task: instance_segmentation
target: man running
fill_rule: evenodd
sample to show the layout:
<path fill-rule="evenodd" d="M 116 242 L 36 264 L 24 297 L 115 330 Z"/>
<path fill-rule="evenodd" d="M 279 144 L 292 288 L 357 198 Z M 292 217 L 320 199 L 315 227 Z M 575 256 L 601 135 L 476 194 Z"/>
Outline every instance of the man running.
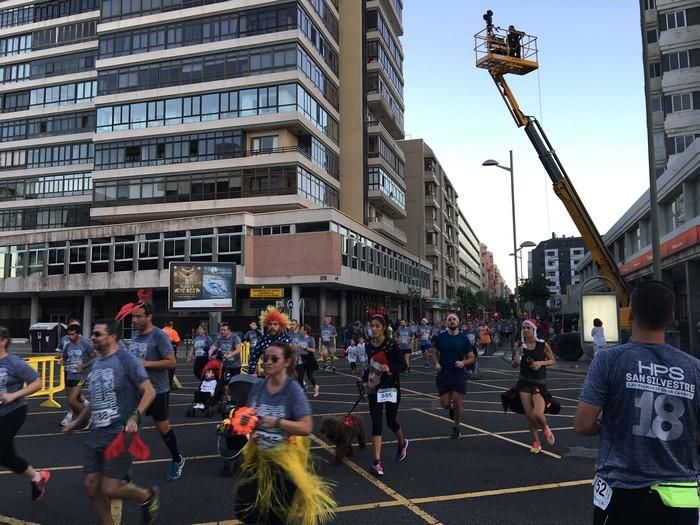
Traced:
<path fill-rule="evenodd" d="M 83 336 L 81 332 L 79 339 L 81 347 L 87 352 L 91 352 L 93 348 L 90 338 Z M 64 335 L 61 339 L 57 348 L 56 349 L 57 356 L 60 358 L 62 354 L 69 342 L 69 335 Z M 65 426 L 66 424 L 70 423 L 73 417 L 73 411 L 70 406 L 60 423 L 61 426 Z M 81 322 L 78 318 L 73 318 L 68 320 L 67 326 L 72 326 L 76 325 L 81 328 Z M 86 405 L 88 402 L 81 393 L 78 398 L 82 405 Z"/>
<path fill-rule="evenodd" d="M 418 332 L 420 340 L 420 349 L 423 355 L 424 363 L 424 368 L 430 368 L 429 359 L 429 354 L 432 347 L 431 340 L 432 330 L 428 323 L 427 319 L 423 318 L 418 328 Z"/>
<path fill-rule="evenodd" d="M 67 398 L 68 404 L 72 414 L 71 420 L 79 415 L 84 408 L 84 404 L 81 400 L 82 396 L 82 388 L 86 381 L 87 377 L 87 370 L 90 366 L 94 358 L 94 354 L 92 342 L 87 347 L 83 342 L 80 325 L 73 324 L 68 326 L 67 331 L 67 341 L 63 344 L 59 359 L 65 370 L 65 379 Z"/>
<path fill-rule="evenodd" d="M 478 349 L 480 342 L 480 333 L 479 329 L 475 328 L 472 321 L 468 320 L 466 323 L 464 332 L 470 343 L 475 349 L 475 362 L 467 368 L 467 374 L 469 378 L 477 380 L 480 378 L 478 355 Z"/>
<path fill-rule="evenodd" d="M 396 333 L 396 338 L 399 349 L 403 352 L 407 368 L 406 373 L 410 374 L 411 357 L 414 338 L 413 332 L 408 326 L 406 320 L 401 320 L 400 325 Z"/>
<path fill-rule="evenodd" d="M 106 320 L 96 321 L 92 336 L 98 355 L 93 367 L 89 388 L 92 404 L 84 409 L 74 421 L 65 427 L 66 433 L 76 429 L 92 415 L 93 423 L 85 445 L 85 487 L 89 498 L 103 525 L 114 525 L 111 513 L 111 500 L 118 499 L 135 501 L 141 503 L 142 524 L 150 524 L 155 521 L 159 506 L 159 493 L 157 487 L 145 488 L 124 481 L 132 464 L 131 456 L 126 452 L 113 459 L 105 459 L 104 454 L 105 449 L 123 429 L 132 434 L 137 432 L 141 417 L 156 397 L 155 391 L 142 364 L 129 352 L 119 348 L 117 342 L 118 322 Z"/>
<path fill-rule="evenodd" d="M 460 425 L 463 408 L 463 401 L 466 390 L 467 376 L 465 368 L 474 363 L 476 351 L 465 334 L 460 331 L 459 317 L 451 312 L 447 317 L 447 331 L 439 333 L 434 340 L 434 358 L 435 366 L 438 371 L 436 382 L 441 406 L 450 411 L 450 417 L 453 421 L 451 439 L 457 439 L 461 437 Z"/>
<path fill-rule="evenodd" d="M 226 394 L 226 400 L 230 402 L 230 394 L 228 384 L 232 378 L 241 373 L 242 364 L 241 361 L 241 350 L 242 346 L 241 339 L 231 331 L 229 323 L 223 322 L 220 326 L 220 332 L 209 350 L 210 356 L 214 355 L 219 359 L 223 361 L 224 373 L 224 379 Z"/>
<path fill-rule="evenodd" d="M 325 363 L 324 369 L 327 370 L 331 369 L 334 374 L 336 369 L 334 365 L 335 355 L 335 339 L 337 336 L 337 331 L 335 327 L 332 323 L 332 317 L 328 316 L 323 319 L 323 325 L 321 329 L 321 335 L 322 347 L 321 354 Z"/>
<path fill-rule="evenodd" d="M 585 435 L 600 435 L 599 450 L 593 487 L 594 523 L 612 525 L 638 523 L 697 525 L 700 502 L 697 489 L 700 460 L 697 452 L 700 403 L 697 388 L 700 383 L 700 360 L 665 343 L 665 329 L 673 322 L 675 298 L 672 289 L 662 281 L 645 281 L 631 295 L 630 319 L 632 328 L 630 342 L 610 348 L 596 355 L 584 382 L 576 411 L 574 426 L 576 432 Z"/>
<path fill-rule="evenodd" d="M 180 454 L 175 433 L 169 423 L 169 399 L 170 387 L 168 370 L 176 367 L 176 359 L 170 339 L 161 329 L 153 325 L 152 318 L 153 312 L 150 303 L 140 304 L 139 308 L 132 312 L 132 324 L 134 329 L 129 349 L 141 362 L 147 371 L 156 393 L 155 399 L 146 412 L 154 421 L 156 427 L 172 456 L 172 463 L 166 479 L 172 481 L 180 478 L 186 459 Z"/>

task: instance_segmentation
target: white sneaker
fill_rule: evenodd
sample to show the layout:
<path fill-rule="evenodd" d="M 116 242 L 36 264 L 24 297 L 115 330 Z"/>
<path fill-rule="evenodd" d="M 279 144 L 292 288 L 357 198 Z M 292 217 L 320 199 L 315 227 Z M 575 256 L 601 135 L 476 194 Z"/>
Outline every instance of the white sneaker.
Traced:
<path fill-rule="evenodd" d="M 203 410 L 205 408 L 204 404 L 200 403 L 196 403 L 194 408 Z"/>
<path fill-rule="evenodd" d="M 60 423 L 61 426 L 65 426 L 69 424 L 72 421 L 73 415 L 71 411 L 68 411 Z"/>

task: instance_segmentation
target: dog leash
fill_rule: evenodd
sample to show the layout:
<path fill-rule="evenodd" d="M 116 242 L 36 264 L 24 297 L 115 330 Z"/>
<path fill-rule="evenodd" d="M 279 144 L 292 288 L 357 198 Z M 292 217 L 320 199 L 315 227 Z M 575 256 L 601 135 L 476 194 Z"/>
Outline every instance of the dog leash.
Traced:
<path fill-rule="evenodd" d="M 357 383 L 359 396 L 353 406 L 344 417 L 345 420 L 345 418 L 349 418 L 352 413 L 355 409 L 359 403 L 360 401 L 364 400 L 365 396 L 365 390 L 363 384 L 359 382 Z"/>

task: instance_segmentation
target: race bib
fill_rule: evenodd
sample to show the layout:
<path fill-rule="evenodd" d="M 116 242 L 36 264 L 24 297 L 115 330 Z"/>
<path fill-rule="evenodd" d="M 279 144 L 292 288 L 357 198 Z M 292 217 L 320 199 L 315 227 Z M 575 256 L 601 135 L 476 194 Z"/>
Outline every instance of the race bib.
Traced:
<path fill-rule="evenodd" d="M 377 403 L 383 403 L 387 402 L 392 403 L 397 403 L 398 393 L 397 388 L 385 388 L 377 390 Z"/>
<path fill-rule="evenodd" d="M 118 417 L 119 413 L 118 408 L 114 406 L 94 406 L 92 410 L 92 428 L 102 428 L 110 426 L 113 418 Z"/>
<path fill-rule="evenodd" d="M 612 489 L 606 481 L 596 476 L 593 481 L 594 493 L 594 497 L 593 499 L 594 505 L 602 510 L 606 510 L 610 502 L 612 495 Z"/>

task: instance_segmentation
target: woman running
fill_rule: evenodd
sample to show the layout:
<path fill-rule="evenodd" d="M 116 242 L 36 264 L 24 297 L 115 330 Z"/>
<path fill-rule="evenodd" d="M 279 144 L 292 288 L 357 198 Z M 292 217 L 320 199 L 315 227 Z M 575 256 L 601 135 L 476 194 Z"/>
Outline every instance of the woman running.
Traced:
<path fill-rule="evenodd" d="M 46 470 L 37 471 L 22 458 L 17 455 L 14 446 L 14 438 L 25 421 L 27 413 L 27 402 L 25 397 L 41 389 L 41 380 L 37 372 L 33 369 L 22 359 L 8 352 L 11 341 L 9 331 L 4 327 L 0 327 L 0 464 L 17 474 L 22 474 L 30 480 L 31 486 L 31 500 L 39 500 L 44 494 L 51 474 Z"/>
<path fill-rule="evenodd" d="M 316 356 L 316 351 L 314 338 L 311 334 L 311 329 L 310 325 L 306 324 L 300 327 L 300 334 L 297 340 L 297 365 L 296 369 L 297 377 L 300 386 L 304 387 L 304 375 L 308 377 L 309 381 L 314 387 L 313 397 L 319 397 L 320 386 L 316 381 L 314 377 L 314 371 L 318 370 L 319 368 Z"/>
<path fill-rule="evenodd" d="M 387 426 L 395 433 L 398 443 L 398 448 L 394 459 L 399 462 L 403 461 L 407 455 L 408 442 L 397 420 L 397 416 L 400 402 L 400 374 L 406 370 L 406 363 L 403 353 L 392 339 L 386 336 L 386 319 L 380 315 L 376 315 L 371 318 L 370 324 L 372 335 L 371 341 L 365 345 L 365 350 L 370 364 L 362 377 L 368 393 L 369 408 L 372 424 L 373 446 L 374 461 L 371 470 L 378 477 L 384 476 L 384 472 L 381 460 L 382 436 L 382 413 L 385 409 Z"/>
<path fill-rule="evenodd" d="M 262 357 L 266 379 L 254 385 L 248 398 L 248 405 L 254 409 L 257 422 L 249 443 L 244 450 L 244 457 L 236 493 L 235 509 L 238 518 L 244 523 L 314 525 L 328 521 L 333 517 L 335 504 L 329 487 L 313 470 L 309 441 L 306 437 L 312 432 L 311 407 L 301 387 L 289 374 L 293 373 L 295 362 L 292 350 L 287 343 L 277 341 L 268 345 Z M 247 426 L 250 422 L 250 416 L 242 416 L 241 423 Z"/>
<path fill-rule="evenodd" d="M 542 427 L 544 437 L 550 446 L 555 443 L 555 437 L 547 424 L 545 413 L 558 413 L 560 406 L 552 397 L 547 389 L 546 374 L 546 367 L 554 365 L 556 361 L 549 345 L 542 340 L 537 338 L 537 326 L 534 320 L 529 319 L 522 322 L 521 341 L 514 345 L 512 355 L 512 364 L 516 363 L 518 353 L 520 353 L 520 369 L 519 378 L 516 386 L 501 397 L 505 409 L 510 408 L 515 412 L 524 413 L 528 419 L 529 428 L 534 442 L 529 452 L 538 454 L 542 449 L 539 439 L 538 429 Z"/>
<path fill-rule="evenodd" d="M 197 379 L 202 379 L 201 372 L 203 368 L 209 360 L 208 352 L 213 343 L 211 338 L 207 334 L 206 328 L 201 324 L 197 329 L 197 334 L 193 340 L 187 356 L 188 361 L 194 357 L 193 373 Z"/>

